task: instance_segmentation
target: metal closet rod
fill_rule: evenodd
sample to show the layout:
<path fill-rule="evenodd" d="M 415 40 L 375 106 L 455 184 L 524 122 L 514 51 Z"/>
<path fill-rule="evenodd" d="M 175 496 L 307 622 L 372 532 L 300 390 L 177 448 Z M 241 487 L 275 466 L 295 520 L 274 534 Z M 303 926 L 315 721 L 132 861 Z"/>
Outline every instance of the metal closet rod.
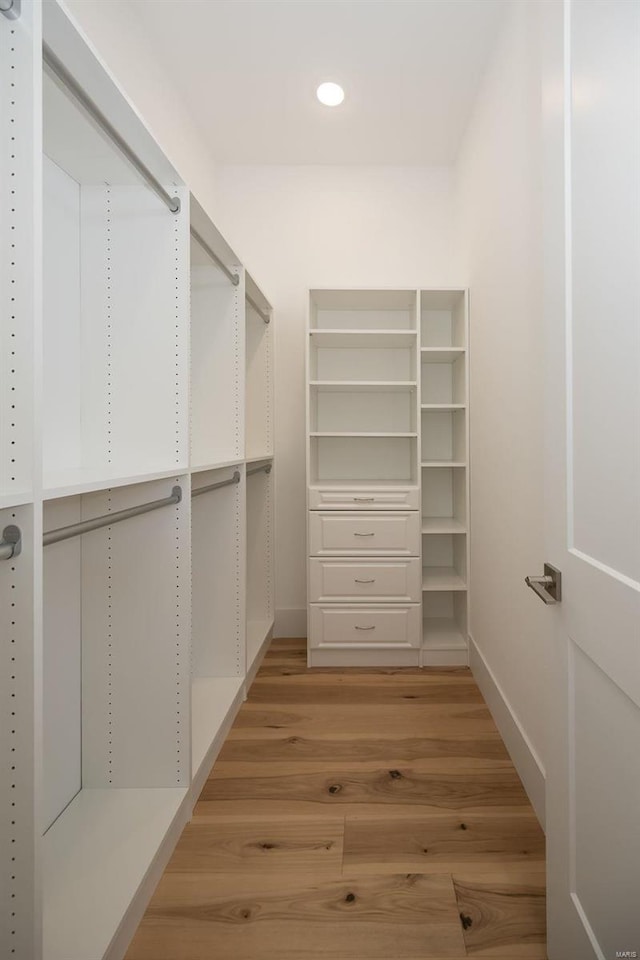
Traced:
<path fill-rule="evenodd" d="M 76 101 L 90 116 L 168 208 L 172 213 L 177 214 L 180 210 L 180 200 L 177 196 L 172 197 L 117 131 L 95 103 L 80 86 L 47 44 L 43 44 L 43 60 L 50 70 L 67 89 Z"/>
<path fill-rule="evenodd" d="M 191 226 L 190 231 L 191 235 L 197 242 L 212 260 L 216 263 L 229 279 L 234 286 L 238 286 L 240 279 L 239 275 L 232 272 L 221 259 L 212 249 L 195 229 Z"/>
<path fill-rule="evenodd" d="M 43 534 L 43 546 L 45 546 L 72 538 L 101 528 L 106 527 L 133 517 L 153 511 L 169 505 L 181 503 L 182 497 L 182 488 L 176 485 L 172 488 L 172 492 L 170 496 L 109 514 L 52 530 Z"/>
<path fill-rule="evenodd" d="M 0 0 L 0 12 L 8 19 L 18 19 L 20 15 L 20 0 Z"/>
<path fill-rule="evenodd" d="M 238 471 L 234 471 L 233 475 L 231 478 L 202 487 L 192 490 L 191 496 L 193 497 L 218 489 L 231 485 L 235 485 L 240 482 L 241 476 Z"/>
<path fill-rule="evenodd" d="M 14 525 L 7 525 L 2 532 L 2 538 L 0 541 L 0 560 L 8 560 L 20 554 L 21 550 L 21 532 L 20 528 Z"/>
<path fill-rule="evenodd" d="M 265 465 L 259 466 L 249 470 L 247 470 L 246 475 L 249 476 L 263 471 L 269 474 L 272 469 L 272 464 L 270 463 Z"/>
<path fill-rule="evenodd" d="M 262 311 L 262 310 L 258 305 L 248 293 L 245 294 L 246 299 L 258 314 L 266 325 L 270 323 L 270 317 Z"/>

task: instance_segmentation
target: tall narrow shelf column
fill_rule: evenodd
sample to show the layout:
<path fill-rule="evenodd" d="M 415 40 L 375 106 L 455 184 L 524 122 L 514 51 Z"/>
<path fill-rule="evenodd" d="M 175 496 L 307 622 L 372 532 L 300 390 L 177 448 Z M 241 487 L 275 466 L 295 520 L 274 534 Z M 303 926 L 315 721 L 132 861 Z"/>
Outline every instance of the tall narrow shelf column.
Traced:
<path fill-rule="evenodd" d="M 421 290 L 420 294 L 421 418 L 422 564 L 423 622 L 421 652 L 422 666 L 467 664 L 469 539 L 468 534 L 469 501 L 468 358 L 468 315 L 466 290 Z"/>

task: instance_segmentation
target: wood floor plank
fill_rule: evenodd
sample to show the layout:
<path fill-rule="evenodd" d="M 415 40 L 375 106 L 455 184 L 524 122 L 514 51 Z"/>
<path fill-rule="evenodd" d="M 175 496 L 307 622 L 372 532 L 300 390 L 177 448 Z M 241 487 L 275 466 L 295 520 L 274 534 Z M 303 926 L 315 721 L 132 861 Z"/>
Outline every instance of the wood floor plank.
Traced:
<path fill-rule="evenodd" d="M 300 761 L 301 762 L 388 761 L 392 753 L 399 763 L 437 758 L 510 761 L 503 743 L 497 734 L 482 737 L 472 735 L 470 730 L 467 736 L 395 738 L 391 744 L 388 740 L 379 738 L 364 740 L 344 739 L 336 740 L 330 739 L 322 740 L 297 736 L 269 740 L 227 739 L 219 755 L 219 762 L 260 762 L 267 763 Z"/>
<path fill-rule="evenodd" d="M 330 805 L 344 805 L 355 803 L 410 805 L 450 809 L 519 805 L 528 805 L 528 800 L 514 768 L 500 767 L 487 772 L 467 771 L 452 773 L 425 773 L 392 769 L 369 770 L 350 773 L 345 770 L 271 776 L 238 777 L 214 775 L 205 783 L 200 800 L 298 800 Z"/>
<path fill-rule="evenodd" d="M 228 878 L 234 875 L 249 873 L 252 877 L 305 872 L 314 877 L 340 877 L 342 865 L 344 824 L 341 820 L 299 820 L 292 822 L 267 820 L 230 822 L 211 817 L 207 822 L 198 820 L 187 825 L 167 868 L 168 873 L 195 873 L 220 874 Z"/>
<path fill-rule="evenodd" d="M 506 960 L 546 960 L 546 912 L 544 878 L 533 876 L 525 878 L 521 876 L 517 882 L 504 883 L 466 878 L 463 872 L 454 875 L 454 886 L 468 956 L 482 958 L 502 958 Z"/>
<path fill-rule="evenodd" d="M 439 872 L 449 873 L 466 868 L 486 874 L 493 868 L 501 873 L 506 864 L 516 863 L 520 867 L 537 862 L 544 866 L 544 835 L 534 814 L 526 806 L 523 812 L 508 815 L 487 813 L 455 816 L 445 815 L 416 815 L 412 813 L 398 821 L 346 816 L 344 842 L 344 875 L 355 875 L 412 872 L 430 873 Z"/>
<path fill-rule="evenodd" d="M 218 877 L 212 884 L 206 874 L 188 875 L 165 875 L 130 948 L 127 960 L 223 960 L 306 960 L 361 957 L 370 960 L 409 958 L 465 958 L 464 941 L 450 878 L 414 875 L 342 880 L 301 885 L 292 878 L 286 886 L 257 887 L 248 879 L 245 895 L 225 896 Z M 185 950 L 184 926 L 189 928 L 188 954 Z"/>
<path fill-rule="evenodd" d="M 255 679 L 247 698 L 249 703 L 292 704 L 334 704 L 338 703 L 357 704 L 401 704 L 405 702 L 438 703 L 483 703 L 480 691 L 473 683 L 459 682 L 424 683 L 417 677 L 411 683 L 408 677 L 403 683 L 385 683 L 384 677 L 367 678 L 367 682 L 361 682 L 355 677 L 348 682 L 337 685 L 324 681 L 332 679 L 325 677 L 292 677 Z M 309 682 L 295 684 L 296 679 Z"/>
<path fill-rule="evenodd" d="M 382 742 L 419 736 L 482 736 L 489 734 L 498 737 L 498 732 L 485 704 L 447 704 L 419 703 L 406 701 L 397 705 L 345 704 L 303 704 L 282 706 L 245 703 L 241 708 L 229 736 L 229 740 L 242 739 L 281 739 L 284 735 L 336 740 L 355 740 L 379 738 Z"/>

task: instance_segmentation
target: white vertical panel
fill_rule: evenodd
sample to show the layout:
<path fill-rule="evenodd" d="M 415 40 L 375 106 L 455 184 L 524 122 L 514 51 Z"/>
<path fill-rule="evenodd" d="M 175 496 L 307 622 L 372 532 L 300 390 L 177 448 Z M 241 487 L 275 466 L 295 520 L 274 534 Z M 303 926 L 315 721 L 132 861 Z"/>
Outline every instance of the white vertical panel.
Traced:
<path fill-rule="evenodd" d="M 576 320 L 572 328 L 572 450 L 574 462 L 571 475 L 570 513 L 573 547 L 640 583 L 640 330 L 640 26 L 640 4 L 592 0 L 587 4 L 575 4 L 572 20 L 572 198 L 573 312 Z M 634 515 L 629 515 L 628 507 L 635 503 Z"/>
<path fill-rule="evenodd" d="M 81 606 L 81 578 L 82 542 L 80 537 L 47 546 L 44 551 L 43 588 L 44 618 L 43 697 L 43 773 L 42 830 L 46 830 L 81 788 L 81 708 L 82 690 L 81 667 L 82 631 Z M 44 529 L 48 531 L 81 520 L 81 498 L 75 497 L 45 504 Z"/>
<path fill-rule="evenodd" d="M 0 15 L 0 502 L 16 503 L 31 491 L 32 482 L 33 402 L 33 362 L 34 254 L 34 189 L 39 170 L 34 166 L 39 148 L 39 132 L 33 108 L 40 91 L 34 83 L 34 57 L 37 10 L 28 10 L 16 21 Z"/>
<path fill-rule="evenodd" d="M 173 216 L 148 188 L 107 186 L 82 188 L 83 411 L 84 443 L 87 461 L 124 474 L 186 466 L 188 413 L 187 318 L 188 312 L 187 241 L 185 212 Z"/>
<path fill-rule="evenodd" d="M 252 308 L 247 305 L 246 320 L 246 390 L 245 413 L 245 444 L 247 458 L 266 456 L 273 454 L 273 426 L 272 403 L 273 377 L 272 362 L 272 324 L 265 324 Z"/>
<path fill-rule="evenodd" d="M 199 495 L 192 500 L 192 654 L 194 677 L 242 677 L 245 669 L 243 589 L 244 571 L 243 531 L 244 515 L 244 490 L 242 482 Z M 221 471 L 200 473 L 197 477 L 197 484 L 203 486 L 229 478 L 234 473 L 233 468 Z"/>
<path fill-rule="evenodd" d="M 190 575 L 189 527 L 190 499 L 188 480 L 180 479 L 184 497 L 179 505 L 165 507 L 83 536 L 83 786 L 146 787 L 188 785 L 190 774 L 189 743 L 190 703 L 189 699 Z M 99 515 L 170 495 L 172 481 L 161 481 L 88 495 L 84 498 L 85 516 Z"/>
<path fill-rule="evenodd" d="M 45 472 L 82 466 L 82 353 L 80 298 L 80 185 L 45 156 L 43 162 L 43 259 L 44 345 L 43 463 Z"/>
<path fill-rule="evenodd" d="M 244 455 L 241 425 L 241 411 L 242 407 L 240 365 L 242 359 L 240 330 L 242 315 L 243 292 L 240 285 L 234 287 L 227 277 L 210 262 L 205 264 L 206 256 L 193 240 L 192 245 L 191 292 L 191 461 L 195 467 L 240 458 Z"/>

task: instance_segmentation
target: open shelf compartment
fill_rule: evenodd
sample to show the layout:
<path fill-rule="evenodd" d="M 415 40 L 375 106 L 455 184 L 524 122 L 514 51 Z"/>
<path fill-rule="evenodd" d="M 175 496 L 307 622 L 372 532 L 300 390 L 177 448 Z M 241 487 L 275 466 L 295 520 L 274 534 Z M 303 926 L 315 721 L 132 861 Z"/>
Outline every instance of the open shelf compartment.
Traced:
<path fill-rule="evenodd" d="M 421 404 L 426 405 L 446 405 L 455 404 L 464 405 L 467 401 L 466 368 L 466 353 L 462 351 L 451 354 L 449 359 L 444 360 L 444 355 L 422 350 L 421 355 Z"/>
<path fill-rule="evenodd" d="M 312 433 L 368 433 L 415 433 L 417 428 L 416 400 L 415 389 L 399 386 L 393 389 L 378 389 L 371 386 L 365 389 L 311 388 L 310 401 L 310 428 Z"/>
<path fill-rule="evenodd" d="M 467 451 L 466 426 L 466 410 L 460 410 L 449 411 L 443 410 L 427 410 L 421 409 L 422 463 L 449 461 L 457 463 L 466 463 Z"/>
<path fill-rule="evenodd" d="M 171 194 L 182 198 L 182 212 L 172 213 L 85 116 L 58 83 L 45 73 L 43 87 L 43 197 L 44 217 L 43 234 L 44 384 L 43 459 L 44 489 L 58 485 L 62 474 L 71 485 L 74 474 L 87 481 L 111 474 L 131 476 L 186 469 L 188 461 L 187 436 L 188 411 L 182 387 L 188 377 L 187 344 L 188 279 L 187 274 L 187 210 L 184 187 L 175 187 L 175 174 L 165 161 L 157 160 L 153 172 Z M 140 369 L 148 372 L 141 390 Z"/>
<path fill-rule="evenodd" d="M 422 346 L 426 348 L 432 347 L 441 348 L 463 348 L 467 346 L 466 339 L 466 296 L 464 290 L 436 291 L 424 291 L 420 291 L 420 322 Z"/>
<path fill-rule="evenodd" d="M 416 331 L 416 311 L 417 299 L 415 291 L 395 290 L 311 290 L 311 311 L 310 326 L 312 330 L 317 329 L 352 331 L 359 330 Z"/>
<path fill-rule="evenodd" d="M 359 485 L 369 483 L 384 486 L 391 482 L 414 486 L 418 481 L 417 452 L 417 442 L 416 438 L 392 437 L 312 437 L 310 441 L 311 451 L 310 482 L 314 485 L 347 483 Z"/>

